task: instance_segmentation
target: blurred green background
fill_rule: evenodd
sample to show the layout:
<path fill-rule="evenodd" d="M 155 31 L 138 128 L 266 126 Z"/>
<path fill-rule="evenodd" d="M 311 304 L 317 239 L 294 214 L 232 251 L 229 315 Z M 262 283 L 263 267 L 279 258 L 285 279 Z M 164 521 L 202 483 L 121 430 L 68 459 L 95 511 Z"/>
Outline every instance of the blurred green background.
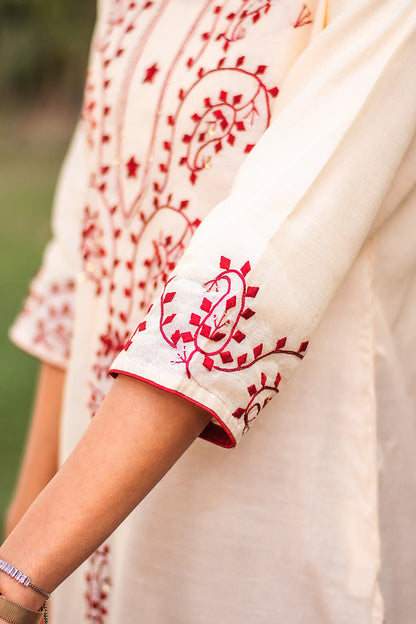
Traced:
<path fill-rule="evenodd" d="M 51 204 L 56 177 L 80 108 L 89 45 L 95 13 L 95 1 L 88 0 L 2 0 L 0 7 L 0 205 L 1 217 L 0 240 L 0 443 L 0 515 L 2 519 L 16 478 L 32 402 L 33 389 L 38 369 L 38 363 L 9 343 L 7 331 L 25 296 L 28 284 L 39 266 L 43 248 L 50 235 L 49 222 Z"/>

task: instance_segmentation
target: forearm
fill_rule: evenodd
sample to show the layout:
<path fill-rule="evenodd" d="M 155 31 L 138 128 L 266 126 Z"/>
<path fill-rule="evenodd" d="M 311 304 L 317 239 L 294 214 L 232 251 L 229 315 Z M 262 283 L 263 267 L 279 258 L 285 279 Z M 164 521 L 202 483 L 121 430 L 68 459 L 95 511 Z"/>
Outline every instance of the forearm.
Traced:
<path fill-rule="evenodd" d="M 19 477 L 14 495 L 8 510 L 6 521 L 6 534 L 9 534 L 33 501 L 54 475 L 57 471 L 59 427 L 62 399 L 65 377 L 65 371 L 43 362 L 41 367 L 30 427 Z"/>
<path fill-rule="evenodd" d="M 51 592 L 102 543 L 147 494 L 183 453 L 210 420 L 210 414 L 182 399 L 139 381 L 119 376 L 81 440 L 69 458 L 31 507 L 0 549 L 0 556 L 31 576 L 33 583 Z M 39 608 L 42 598 L 1 573 L 0 590 L 9 598 L 32 608 Z"/>

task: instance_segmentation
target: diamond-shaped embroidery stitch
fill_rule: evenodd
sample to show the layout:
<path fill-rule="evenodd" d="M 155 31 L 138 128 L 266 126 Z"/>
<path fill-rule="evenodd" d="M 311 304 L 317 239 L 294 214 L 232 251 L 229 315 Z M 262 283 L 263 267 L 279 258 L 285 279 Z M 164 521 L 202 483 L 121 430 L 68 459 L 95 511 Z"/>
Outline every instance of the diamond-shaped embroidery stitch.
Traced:
<path fill-rule="evenodd" d="M 200 306 L 201 309 L 206 312 L 210 312 L 212 305 L 211 301 L 210 301 L 206 298 L 204 298 Z"/>

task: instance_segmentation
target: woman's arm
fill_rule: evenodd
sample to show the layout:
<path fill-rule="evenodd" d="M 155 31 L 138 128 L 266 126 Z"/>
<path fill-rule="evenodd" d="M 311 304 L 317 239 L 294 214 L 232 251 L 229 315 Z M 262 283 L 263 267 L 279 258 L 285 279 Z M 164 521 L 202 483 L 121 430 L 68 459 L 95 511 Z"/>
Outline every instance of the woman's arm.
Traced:
<path fill-rule="evenodd" d="M 57 469 L 58 452 L 59 424 L 64 383 L 65 379 L 65 371 L 42 362 L 32 416 L 25 450 L 16 489 L 6 515 L 5 529 L 6 535 L 10 533 L 34 500 L 55 474 Z"/>
<path fill-rule="evenodd" d="M 73 453 L 38 497 L 1 547 L 0 556 L 31 577 L 32 582 L 46 591 L 51 592 L 100 545 L 158 482 L 205 427 L 211 417 L 206 411 L 183 399 L 140 381 L 123 376 L 119 376 Z M 0 572 L 0 592 L 8 598 L 29 608 L 38 609 L 43 601 L 42 596 L 33 590 L 24 587 Z"/>

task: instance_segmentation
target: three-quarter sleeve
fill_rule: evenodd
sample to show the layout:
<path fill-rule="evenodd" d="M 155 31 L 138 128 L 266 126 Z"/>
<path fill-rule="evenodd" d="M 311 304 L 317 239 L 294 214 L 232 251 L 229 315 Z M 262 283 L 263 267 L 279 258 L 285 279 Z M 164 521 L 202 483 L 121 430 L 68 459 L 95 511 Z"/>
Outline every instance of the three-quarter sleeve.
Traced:
<path fill-rule="evenodd" d="M 306 355 L 308 345 L 333 296 L 369 235 L 376 216 L 416 129 L 416 82 L 410 78 L 416 55 L 416 9 L 413 0 L 362 0 L 350 3 L 334 17 L 294 65 L 280 93 L 271 125 L 241 166 L 229 196 L 217 205 L 197 230 L 174 275 L 164 286 L 163 292 L 113 363 L 111 374 L 121 373 L 143 379 L 204 407 L 214 417 L 201 436 L 224 446 L 234 446 L 266 403 L 275 397 Z"/>
<path fill-rule="evenodd" d="M 79 226 L 86 188 L 86 147 L 82 121 L 79 121 L 61 170 L 54 198 L 52 218 L 52 238 L 46 247 L 40 269 L 31 283 L 29 292 L 22 309 L 11 328 L 9 334 L 12 341 L 18 346 L 35 357 L 64 369 L 69 358 L 73 321 L 76 274 L 79 270 Z"/>

